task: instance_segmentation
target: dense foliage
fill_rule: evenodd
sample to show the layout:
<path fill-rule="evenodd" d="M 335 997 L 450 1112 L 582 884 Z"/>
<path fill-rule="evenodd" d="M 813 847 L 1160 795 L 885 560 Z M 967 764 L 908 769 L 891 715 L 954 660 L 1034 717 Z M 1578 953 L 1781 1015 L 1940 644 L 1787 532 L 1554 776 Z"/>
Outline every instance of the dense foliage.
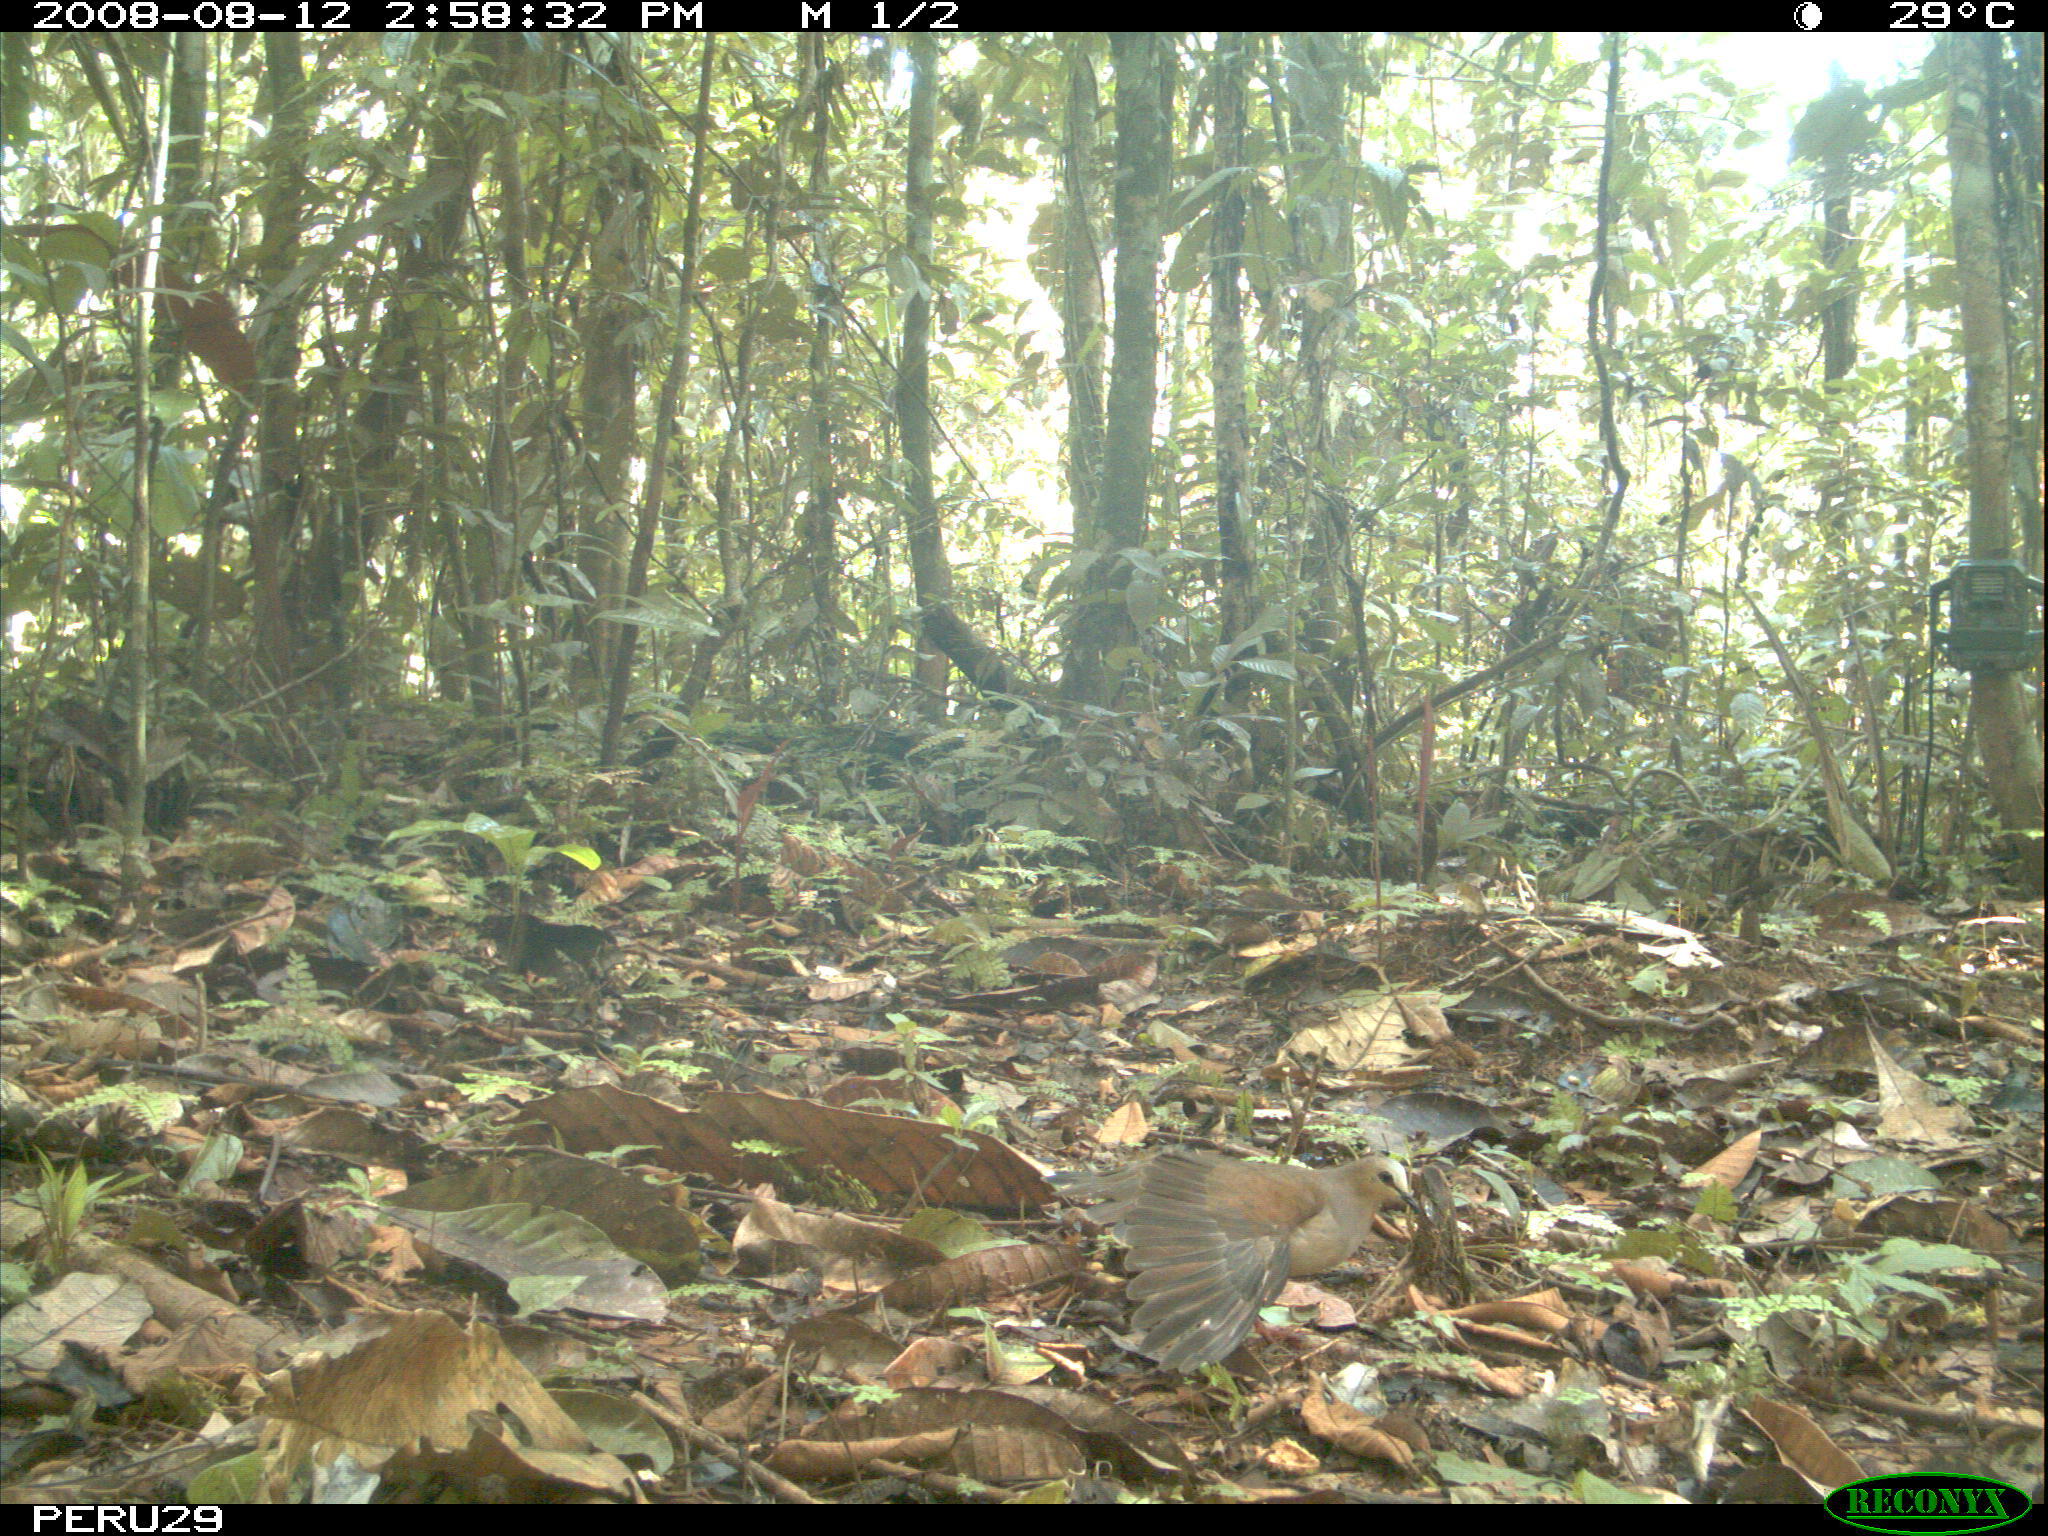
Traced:
<path fill-rule="evenodd" d="M 1616 41 L 1583 56 L 1555 37 L 1195 37 L 999 36 L 906 52 L 874 38 L 23 35 L 7 41 L 7 639 L 10 814 L 51 829 L 116 820 L 143 677 L 160 830 L 222 776 L 336 793 L 369 724 L 434 699 L 514 722 L 522 762 L 543 724 L 566 759 L 609 766 L 665 720 L 703 746 L 725 720 L 958 730 L 979 758 L 940 792 L 900 775 L 904 820 L 994 821 L 1406 873 L 1503 828 L 1538 867 L 1614 818 L 1642 838 L 1677 827 L 1688 880 L 1780 841 L 1881 878 L 1925 847 L 1969 848 L 1985 809 L 1964 770 L 1960 691 L 1927 646 L 1924 592 L 1965 549 L 1961 294 L 1944 151 L 1954 54 L 1805 105 L 1778 175 L 1790 105 L 1730 81 L 1712 50 Z M 2023 555 L 2039 552 L 2039 145 L 1992 112 L 2012 354 L 2003 412 Z M 2039 40 L 2013 38 L 1991 75 L 2020 107 L 2039 86 Z M 1678 895 L 1656 855 L 1607 872 L 1651 905 Z M 135 532 L 137 424 L 151 420 L 147 539 Z M 1577 895 L 1616 883 L 1567 866 Z"/>

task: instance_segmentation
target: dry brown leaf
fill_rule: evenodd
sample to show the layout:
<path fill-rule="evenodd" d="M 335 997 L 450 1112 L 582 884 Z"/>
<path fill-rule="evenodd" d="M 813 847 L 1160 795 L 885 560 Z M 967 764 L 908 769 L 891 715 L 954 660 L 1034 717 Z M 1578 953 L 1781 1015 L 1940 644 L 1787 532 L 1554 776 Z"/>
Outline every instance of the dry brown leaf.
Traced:
<path fill-rule="evenodd" d="M 972 1351 L 953 1339 L 927 1336 L 911 1340 L 882 1372 L 882 1380 L 895 1389 L 932 1386 L 944 1379 L 958 1376 L 974 1362 Z"/>
<path fill-rule="evenodd" d="M 886 1286 L 880 1297 L 888 1305 L 902 1311 L 920 1312 L 984 1300 L 1038 1286 L 1079 1271 L 1086 1263 L 1080 1249 L 1066 1244 L 1012 1244 L 976 1251 L 939 1262 Z"/>
<path fill-rule="evenodd" d="M 891 1228 L 839 1215 L 807 1213 L 764 1198 L 751 1205 L 732 1241 L 737 1268 L 749 1275 L 783 1273 L 797 1269 L 818 1269 L 829 1287 L 844 1291 L 870 1292 L 939 1262 L 944 1255 L 929 1243 L 905 1236 Z"/>
<path fill-rule="evenodd" d="M 1320 1382 L 1303 1402 L 1301 1413 L 1304 1426 L 1321 1438 L 1357 1456 L 1385 1462 L 1404 1469 L 1413 1465 L 1413 1453 L 1403 1439 L 1380 1430 L 1375 1422 L 1353 1408 L 1329 1398 Z"/>
<path fill-rule="evenodd" d="M 851 1311 L 843 1310 L 801 1320 L 790 1327 L 785 1336 L 784 1355 L 821 1373 L 865 1381 L 875 1380 L 901 1355 L 897 1342 Z"/>
<path fill-rule="evenodd" d="M 1093 1140 L 1106 1148 L 1141 1144 L 1150 1133 L 1150 1121 L 1141 1102 L 1132 1098 L 1120 1106 L 1093 1132 Z"/>
<path fill-rule="evenodd" d="M 770 1469 L 792 1478 L 837 1478 L 852 1475 L 873 1461 L 882 1460 L 912 1464 L 939 1460 L 949 1455 L 964 1430 L 956 1427 L 890 1437 L 832 1440 L 806 1438 L 781 1441 L 763 1460 Z"/>
<path fill-rule="evenodd" d="M 1531 1299 L 1490 1301 L 1462 1308 L 1447 1309 L 1440 1314 L 1464 1322 L 1501 1325 L 1551 1334 L 1562 1332 L 1570 1323 L 1572 1315 L 1568 1310 Z"/>
<path fill-rule="evenodd" d="M 1753 1166 L 1762 1141 L 1762 1130 L 1757 1130 L 1741 1138 L 1689 1173 L 1686 1182 L 1695 1184 L 1712 1182 L 1732 1191 L 1741 1183 Z"/>
<path fill-rule="evenodd" d="M 704 1428 L 726 1438 L 743 1442 L 752 1440 L 775 1421 L 787 1385 L 784 1373 L 776 1371 L 701 1415 L 700 1421 Z"/>
<path fill-rule="evenodd" d="M 1759 1395 L 1748 1398 L 1740 1406 L 1741 1411 L 1770 1438 L 1785 1464 L 1818 1491 L 1825 1493 L 1868 1475 L 1855 1458 L 1839 1447 L 1814 1421 L 1793 1407 Z"/>
<path fill-rule="evenodd" d="M 289 892 L 280 887 L 273 886 L 267 891 L 263 908 L 254 915 L 233 925 L 232 932 L 237 952 L 246 956 L 266 946 L 277 935 L 290 929 L 297 917 L 296 902 Z"/>
<path fill-rule="evenodd" d="M 607 1086 L 563 1091 L 523 1107 L 514 1123 L 536 1140 L 557 1141 L 568 1152 L 592 1152 L 630 1143 L 652 1146 L 650 1160 L 676 1171 L 697 1173 L 730 1187 L 785 1181 L 795 1174 L 830 1175 L 827 1182 L 864 1189 L 885 1205 L 939 1204 L 1014 1212 L 1048 1206 L 1056 1195 L 1038 1169 L 1002 1142 L 973 1130 L 955 1130 L 942 1124 L 848 1110 L 762 1093 L 715 1093 L 704 1096 L 693 1111 L 680 1110 L 623 1089 Z M 793 1150 L 784 1157 L 737 1148 L 740 1141 L 763 1141 Z"/>
<path fill-rule="evenodd" d="M 497 1414 L 479 1414 L 466 1445 L 446 1451 L 426 1441 L 400 1447 L 382 1466 L 386 1482 L 404 1490 L 414 1479 L 431 1488 L 488 1488 L 496 1501 L 512 1503 L 574 1503 L 607 1498 L 615 1501 L 642 1502 L 633 1472 L 617 1458 L 605 1452 L 548 1450 L 521 1444 L 518 1430 L 507 1426 Z"/>
<path fill-rule="evenodd" d="M 421 1441 L 446 1453 L 474 1447 L 473 1414 L 516 1416 L 534 1450 L 582 1453 L 588 1449 L 587 1437 L 512 1354 L 494 1328 L 479 1322 L 464 1328 L 439 1312 L 415 1312 L 394 1317 L 389 1330 L 339 1357 L 323 1359 L 278 1375 L 259 1407 L 267 1443 L 277 1448 L 271 1475 L 280 1487 L 314 1456 L 324 1462 L 345 1451 L 365 1468 L 380 1468 L 393 1452 Z"/>

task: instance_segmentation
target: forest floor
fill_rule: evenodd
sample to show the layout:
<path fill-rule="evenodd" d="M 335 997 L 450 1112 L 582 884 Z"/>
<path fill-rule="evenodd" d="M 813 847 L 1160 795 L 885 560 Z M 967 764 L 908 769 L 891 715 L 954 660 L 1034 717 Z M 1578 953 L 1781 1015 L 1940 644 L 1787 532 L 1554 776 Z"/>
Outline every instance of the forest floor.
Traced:
<path fill-rule="evenodd" d="M 2039 1488 L 2042 1423 L 2042 909 L 2038 900 L 1921 906 L 1839 884 L 1777 905 L 1757 936 L 1461 877 L 1422 888 L 1187 860 L 1092 864 L 1063 839 L 992 835 L 965 849 L 837 825 L 763 803 L 763 775 L 712 816 L 581 837 L 569 813 L 535 833 L 532 799 L 479 821 L 457 793 L 191 821 L 126 888 L 104 843 L 55 842 L 10 860 L 0 933 L 5 1016 L 7 1479 L 13 1501 L 122 1504 L 256 1500 L 1742 1502 L 1806 1501 L 1863 1476 L 1936 1470 Z M 1060 1198 L 1052 1173 L 1113 1164 L 1168 1145 L 1325 1163 L 1377 1149 L 1406 1160 L 1417 1192 L 1344 1271 L 1292 1283 L 1224 1365 L 1165 1372 L 1130 1348 L 1118 1246 Z"/>

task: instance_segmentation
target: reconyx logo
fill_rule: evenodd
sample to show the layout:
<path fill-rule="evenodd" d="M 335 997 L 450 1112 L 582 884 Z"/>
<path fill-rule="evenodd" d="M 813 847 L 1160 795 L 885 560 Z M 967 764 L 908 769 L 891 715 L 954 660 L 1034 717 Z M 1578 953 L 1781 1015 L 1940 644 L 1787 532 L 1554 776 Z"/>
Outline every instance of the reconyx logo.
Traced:
<path fill-rule="evenodd" d="M 1974 1476 L 1945 1474 L 1914 1474 L 1870 1478 L 1836 1488 L 1824 1502 L 1828 1511 L 1843 1522 L 1870 1532 L 1944 1536 L 1991 1530 L 2020 1519 L 2030 1509 L 2029 1497 L 2009 1485 Z"/>

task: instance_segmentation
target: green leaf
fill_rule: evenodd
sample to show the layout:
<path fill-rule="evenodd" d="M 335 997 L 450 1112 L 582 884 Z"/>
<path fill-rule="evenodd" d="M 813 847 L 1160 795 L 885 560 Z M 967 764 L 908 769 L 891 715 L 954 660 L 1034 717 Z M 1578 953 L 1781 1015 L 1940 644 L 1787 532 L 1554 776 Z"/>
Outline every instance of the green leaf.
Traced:
<path fill-rule="evenodd" d="M 1240 659 L 1237 664 L 1247 670 L 1283 678 L 1291 681 L 1298 680 L 1300 675 L 1293 663 L 1283 658 L 1246 656 Z"/>
<path fill-rule="evenodd" d="M 1722 264 L 1727 257 L 1741 247 L 1737 240 L 1724 238 L 1710 241 L 1685 264 L 1683 286 L 1689 289 Z"/>

